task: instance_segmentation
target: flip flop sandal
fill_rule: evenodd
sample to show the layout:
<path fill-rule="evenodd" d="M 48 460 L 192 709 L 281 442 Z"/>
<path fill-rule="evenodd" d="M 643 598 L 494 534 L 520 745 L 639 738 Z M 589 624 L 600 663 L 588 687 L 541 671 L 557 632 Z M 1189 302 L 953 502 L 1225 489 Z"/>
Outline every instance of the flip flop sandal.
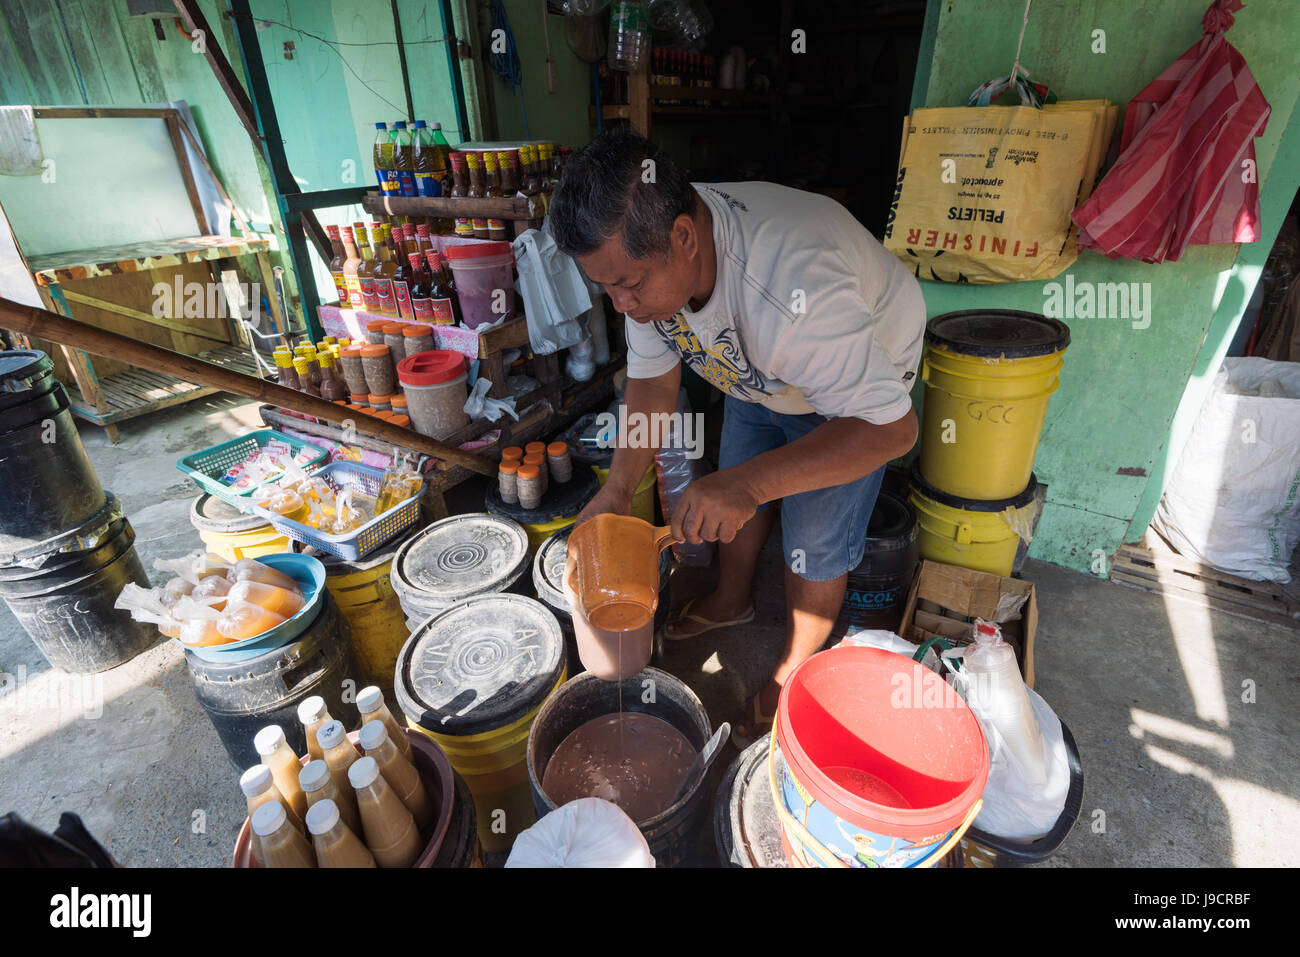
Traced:
<path fill-rule="evenodd" d="M 671 621 L 665 624 L 663 631 L 665 639 L 671 641 L 678 641 L 693 638 L 713 630 L 751 622 L 755 616 L 755 612 L 752 608 L 748 615 L 736 619 L 724 621 L 713 621 L 689 612 L 695 603 L 695 599 L 691 599 L 683 607 L 680 613 Z M 670 632 L 673 624 L 689 621 L 706 627 L 691 633 L 675 635 Z"/>
<path fill-rule="evenodd" d="M 752 737 L 741 732 L 739 724 L 733 726 L 730 735 L 730 741 L 742 752 L 756 741 L 766 736 L 771 732 L 775 719 L 775 715 L 769 716 L 762 714 L 759 700 L 761 692 L 750 699 L 751 713 L 750 729 L 757 733 Z"/>

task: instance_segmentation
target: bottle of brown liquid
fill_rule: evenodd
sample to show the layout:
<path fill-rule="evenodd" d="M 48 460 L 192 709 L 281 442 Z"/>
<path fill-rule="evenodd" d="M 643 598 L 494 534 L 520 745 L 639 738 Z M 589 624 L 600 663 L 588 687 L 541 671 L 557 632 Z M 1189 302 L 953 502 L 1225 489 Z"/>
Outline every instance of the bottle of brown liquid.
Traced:
<path fill-rule="evenodd" d="M 308 763 L 300 772 L 299 779 L 307 800 L 309 813 L 311 807 L 324 800 L 332 800 L 338 808 L 345 824 L 356 834 L 361 834 L 361 824 L 355 796 L 349 783 L 345 789 L 340 790 L 329 771 L 328 765 L 322 760 L 315 760 Z"/>
<path fill-rule="evenodd" d="M 332 800 L 326 799 L 314 804 L 307 816 L 307 825 L 311 833 L 317 864 L 320 868 L 376 868 L 374 857 L 352 830 L 342 821 L 339 808 Z"/>
<path fill-rule="evenodd" d="M 327 229 L 327 234 L 330 241 L 332 256 L 329 266 L 330 271 L 335 283 L 340 306 L 346 308 L 350 305 L 347 286 L 343 271 L 343 265 L 347 258 L 342 242 L 338 225 L 329 225 Z"/>
<path fill-rule="evenodd" d="M 392 260 L 390 252 L 390 227 L 381 223 L 373 223 L 372 231 L 376 237 L 376 249 L 377 261 L 373 275 L 377 305 L 377 310 L 380 315 L 397 318 L 399 314 L 394 300 L 391 280 L 397 264 Z"/>
<path fill-rule="evenodd" d="M 291 823 L 282 804 L 278 802 L 268 802 L 259 807 L 252 817 L 251 824 L 253 839 L 258 845 L 263 866 L 270 868 L 308 868 L 316 866 L 314 851 L 304 836 Z"/>
<path fill-rule="evenodd" d="M 263 804 L 277 802 L 283 805 L 288 804 L 275 783 L 269 768 L 261 763 L 246 770 L 240 778 L 240 787 L 245 797 L 248 816 L 250 819 Z M 252 857 L 258 866 L 265 866 L 261 860 L 259 842 L 251 841 Z M 303 825 L 302 820 L 297 820 L 290 814 L 290 821 L 302 831 Z"/>
<path fill-rule="evenodd" d="M 374 758 L 380 769 L 380 773 L 415 819 L 417 826 L 422 832 L 427 830 L 433 820 L 434 809 L 418 771 L 412 763 L 400 754 L 381 721 L 374 720 L 362 726 L 359 739 L 368 756 Z"/>
<path fill-rule="evenodd" d="M 418 858 L 422 845 L 414 818 L 382 776 L 374 758 L 368 756 L 358 759 L 349 769 L 349 779 L 356 793 L 366 842 L 378 865 L 385 868 L 409 868 Z"/>
<path fill-rule="evenodd" d="M 323 758 L 323 751 L 316 739 L 316 732 L 323 725 L 332 720 L 324 700 L 321 696 L 312 696 L 303 700 L 300 704 L 297 712 L 299 721 L 303 725 L 306 739 L 308 753 L 313 760 Z"/>
<path fill-rule="evenodd" d="M 255 736 L 254 745 L 263 763 L 270 769 L 277 787 L 288 802 L 287 806 L 301 823 L 306 811 L 306 800 L 298 780 L 301 762 L 288 744 L 283 731 L 277 724 L 262 728 Z"/>
<path fill-rule="evenodd" d="M 359 755 L 354 745 L 348 740 L 344 727 L 340 721 L 334 720 L 317 729 L 317 738 L 324 752 L 323 759 L 327 765 L 331 776 L 340 791 L 344 791 L 348 786 L 348 772 L 350 765 L 358 759 Z"/>
<path fill-rule="evenodd" d="M 403 756 L 409 761 L 414 761 L 412 748 L 403 728 L 393 715 L 385 702 L 382 690 L 377 686 L 367 686 L 357 693 L 356 704 L 363 724 L 376 720 L 381 721 L 388 732 L 389 737 Z"/>
<path fill-rule="evenodd" d="M 430 292 L 434 322 L 440 325 L 458 325 L 462 317 L 458 299 L 450 272 L 440 254 L 436 252 L 430 252 L 427 257 L 431 277 Z"/>

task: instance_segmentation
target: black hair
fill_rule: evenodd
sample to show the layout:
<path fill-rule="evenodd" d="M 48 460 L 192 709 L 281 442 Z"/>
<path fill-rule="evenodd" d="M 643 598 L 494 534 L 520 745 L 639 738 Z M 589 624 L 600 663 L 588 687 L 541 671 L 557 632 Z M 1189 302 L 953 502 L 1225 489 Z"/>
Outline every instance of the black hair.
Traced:
<path fill-rule="evenodd" d="M 602 134 L 569 158 L 548 207 L 551 233 L 560 249 L 571 256 L 588 254 L 618 233 L 628 257 L 638 260 L 667 253 L 672 224 L 679 215 L 693 213 L 698 196 L 683 170 L 662 150 L 643 136 L 628 131 L 612 131 Z"/>

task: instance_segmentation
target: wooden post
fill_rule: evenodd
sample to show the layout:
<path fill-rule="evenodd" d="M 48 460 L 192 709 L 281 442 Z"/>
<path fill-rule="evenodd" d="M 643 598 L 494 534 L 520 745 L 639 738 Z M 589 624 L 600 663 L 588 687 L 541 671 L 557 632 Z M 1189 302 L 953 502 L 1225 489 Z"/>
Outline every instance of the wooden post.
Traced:
<path fill-rule="evenodd" d="M 53 340 L 58 342 L 76 384 L 85 402 L 93 406 L 101 416 L 108 413 L 92 362 L 86 353 L 63 341 Z M 60 285 L 39 286 L 40 295 L 51 311 L 71 319 L 71 314 Z M 102 425 L 111 444 L 117 444 L 120 434 L 116 424 Z M 43 328 L 34 328 L 26 331 L 34 335 L 45 337 Z"/>

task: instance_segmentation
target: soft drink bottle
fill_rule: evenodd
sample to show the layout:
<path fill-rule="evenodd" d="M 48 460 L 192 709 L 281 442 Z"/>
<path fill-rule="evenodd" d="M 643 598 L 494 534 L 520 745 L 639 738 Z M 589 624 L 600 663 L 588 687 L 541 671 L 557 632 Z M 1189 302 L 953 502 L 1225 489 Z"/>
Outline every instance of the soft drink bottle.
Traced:
<path fill-rule="evenodd" d="M 393 134 L 394 162 L 399 188 L 398 193 L 402 196 L 413 196 L 417 195 L 413 164 L 411 136 L 404 121 L 396 121 L 394 125 L 395 129 Z"/>
<path fill-rule="evenodd" d="M 379 188 L 386 195 L 397 195 L 398 189 L 394 160 L 393 136 L 388 130 L 387 124 L 383 122 L 375 122 L 376 135 L 373 148 L 373 161 Z"/>

